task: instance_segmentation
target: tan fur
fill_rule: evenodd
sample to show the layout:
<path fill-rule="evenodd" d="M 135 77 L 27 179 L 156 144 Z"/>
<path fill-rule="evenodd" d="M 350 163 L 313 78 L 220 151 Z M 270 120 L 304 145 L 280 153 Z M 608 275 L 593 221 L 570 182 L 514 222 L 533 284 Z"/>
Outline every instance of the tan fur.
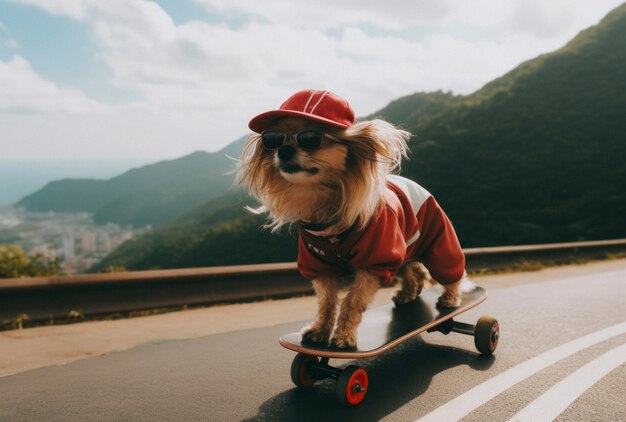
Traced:
<path fill-rule="evenodd" d="M 238 183 L 246 188 L 262 205 L 250 211 L 268 214 L 268 226 L 276 230 L 283 226 L 301 222 L 311 222 L 329 226 L 328 230 L 338 233 L 352 227 L 363 229 L 384 202 L 387 175 L 399 171 L 401 160 L 407 156 L 409 133 L 381 120 L 357 122 L 347 129 L 343 130 L 296 118 L 283 118 L 270 128 L 292 134 L 309 129 L 319 129 L 334 139 L 325 139 L 319 149 L 311 150 L 300 148 L 291 136 L 286 142 L 297 150 L 293 161 L 304 170 L 296 173 L 286 173 L 280 170 L 277 150 L 268 150 L 263 145 L 259 134 L 252 135 L 245 144 L 238 172 Z M 312 282 L 318 299 L 318 310 L 315 322 L 303 330 L 303 340 L 326 343 L 331 342 L 339 347 L 355 347 L 356 333 L 363 314 L 379 287 L 379 279 L 363 270 L 356 269 L 354 279 L 347 295 L 340 304 L 338 317 L 338 282 L 331 278 L 320 278 Z M 398 272 L 396 278 L 403 285 L 394 298 L 399 305 L 415 300 L 430 277 L 420 262 L 407 262 Z M 452 307 L 460 304 L 460 281 L 445 287 L 439 301 L 439 306 Z"/>
<path fill-rule="evenodd" d="M 401 289 L 396 292 L 393 299 L 396 304 L 406 304 L 416 299 L 420 294 L 426 283 L 431 282 L 430 276 L 427 269 L 418 261 L 408 261 L 396 273 L 394 281 L 401 283 Z"/>
<path fill-rule="evenodd" d="M 337 321 L 336 329 L 333 335 L 332 342 L 336 347 L 352 347 L 356 346 L 356 335 L 358 326 L 362 319 L 362 315 L 370 304 L 380 286 L 380 282 L 378 278 L 364 270 L 357 270 L 355 276 L 354 280 L 347 295 L 341 303 L 340 312 Z"/>
<path fill-rule="evenodd" d="M 475 286 L 473 282 L 469 279 L 465 271 L 462 277 L 459 281 L 454 283 L 443 286 L 444 290 L 442 294 L 438 299 L 437 306 L 448 308 L 454 307 L 458 307 L 461 303 L 461 299 L 462 293 L 472 290 Z"/>
<path fill-rule="evenodd" d="M 305 327 L 302 332 L 303 339 L 310 341 L 322 343 L 329 343 L 335 323 L 335 318 L 337 309 L 338 295 L 338 289 L 337 280 L 330 278 L 320 278 L 312 282 L 318 301 L 318 307 L 316 321 L 309 327 Z"/>
<path fill-rule="evenodd" d="M 252 135 L 246 142 L 239 167 L 238 180 L 263 205 L 251 211 L 258 213 L 268 213 L 271 227 L 276 228 L 299 221 L 332 222 L 340 229 L 346 229 L 356 224 L 356 228 L 364 228 L 382 203 L 385 191 L 385 176 L 399 169 L 401 160 L 407 153 L 406 141 L 410 135 L 381 120 L 357 123 L 344 131 L 296 118 L 285 118 L 271 128 L 294 134 L 305 129 L 320 129 L 339 139 L 342 143 L 324 141 L 321 148 L 315 151 L 308 151 L 298 148 L 297 162 L 304 168 L 315 168 L 320 170 L 316 175 L 305 174 L 287 175 L 277 169 L 275 151 L 265 149 L 258 134 Z M 287 143 L 297 146 L 292 137 Z"/>

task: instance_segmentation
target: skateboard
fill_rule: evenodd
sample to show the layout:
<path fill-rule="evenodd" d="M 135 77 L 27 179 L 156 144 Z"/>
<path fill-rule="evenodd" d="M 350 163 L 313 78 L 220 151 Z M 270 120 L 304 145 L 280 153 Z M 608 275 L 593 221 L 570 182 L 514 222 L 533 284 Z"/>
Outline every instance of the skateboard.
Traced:
<path fill-rule="evenodd" d="M 357 332 L 357 347 L 344 349 L 320 343 L 303 342 L 300 331 L 282 336 L 279 340 L 280 345 L 297 353 L 291 365 L 291 378 L 295 385 L 303 388 L 312 387 L 316 381 L 330 378 L 336 381 L 336 396 L 343 405 L 354 406 L 359 404 L 364 398 L 368 388 L 368 375 L 363 368 L 353 365 L 347 366 L 344 370 L 328 365 L 329 359 L 357 359 L 374 357 L 425 331 L 430 332 L 438 331 L 447 334 L 454 332 L 473 336 L 476 349 L 482 354 L 489 355 L 495 351 L 499 337 L 499 324 L 495 318 L 488 316 L 482 316 L 475 325 L 454 321 L 454 317 L 482 303 L 487 297 L 487 291 L 480 287 L 462 295 L 462 304 L 456 308 L 437 308 L 436 303 L 441 292 L 440 288 L 435 287 L 423 290 L 417 300 L 401 305 L 392 303 L 366 311 Z"/>

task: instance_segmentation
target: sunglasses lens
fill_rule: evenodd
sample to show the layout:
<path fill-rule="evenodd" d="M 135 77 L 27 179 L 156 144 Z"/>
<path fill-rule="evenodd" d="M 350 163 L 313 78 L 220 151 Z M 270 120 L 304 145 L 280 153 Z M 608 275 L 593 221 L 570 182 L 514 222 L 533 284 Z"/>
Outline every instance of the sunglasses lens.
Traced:
<path fill-rule="evenodd" d="M 262 140 L 265 147 L 269 149 L 275 149 L 281 146 L 285 139 L 285 134 L 282 132 L 267 131 L 262 133 Z"/>
<path fill-rule="evenodd" d="M 322 141 L 323 135 L 320 131 L 305 131 L 298 133 L 297 137 L 297 141 L 299 145 L 303 148 L 310 149 L 315 149 L 320 147 Z"/>

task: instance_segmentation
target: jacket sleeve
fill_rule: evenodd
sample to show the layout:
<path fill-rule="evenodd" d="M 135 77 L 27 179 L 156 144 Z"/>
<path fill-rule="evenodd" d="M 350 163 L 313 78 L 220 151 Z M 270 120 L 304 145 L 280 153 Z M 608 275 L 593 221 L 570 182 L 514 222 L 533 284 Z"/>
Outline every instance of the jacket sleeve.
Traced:
<path fill-rule="evenodd" d="M 465 270 L 465 258 L 451 222 L 434 198 L 430 197 L 420 209 L 417 216 L 421 226 L 420 243 L 420 259 L 429 271 L 434 279 L 443 284 L 451 284 L 461 279 Z"/>
<path fill-rule="evenodd" d="M 352 249 L 350 264 L 355 269 L 364 269 L 380 278 L 382 283 L 386 285 L 390 284 L 394 274 L 404 261 L 406 254 L 406 246 L 401 226 L 401 222 L 393 209 L 385 206 L 369 225 L 363 235 Z"/>

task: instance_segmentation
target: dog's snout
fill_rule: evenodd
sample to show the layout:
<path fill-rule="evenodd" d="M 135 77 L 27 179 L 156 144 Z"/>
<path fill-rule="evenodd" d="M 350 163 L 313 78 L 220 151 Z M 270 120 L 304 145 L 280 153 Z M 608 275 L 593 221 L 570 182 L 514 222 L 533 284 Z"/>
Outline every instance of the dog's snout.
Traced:
<path fill-rule="evenodd" d="M 295 156 L 296 152 L 295 148 L 289 145 L 284 145 L 279 148 L 278 152 L 278 156 L 281 161 L 288 161 L 292 159 Z"/>

